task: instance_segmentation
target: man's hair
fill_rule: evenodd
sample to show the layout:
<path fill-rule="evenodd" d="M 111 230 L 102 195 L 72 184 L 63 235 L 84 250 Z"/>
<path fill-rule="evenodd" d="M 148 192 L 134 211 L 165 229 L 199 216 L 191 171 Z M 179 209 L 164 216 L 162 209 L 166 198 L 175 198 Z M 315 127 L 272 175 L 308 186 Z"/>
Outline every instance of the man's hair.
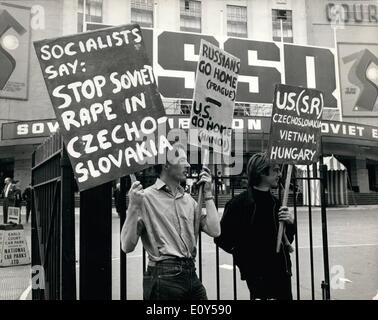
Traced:
<path fill-rule="evenodd" d="M 162 174 L 164 164 L 170 162 L 169 160 L 173 159 L 175 157 L 179 157 L 179 150 L 181 149 L 185 151 L 186 153 L 186 150 L 183 144 L 179 142 L 176 142 L 172 144 L 173 149 L 171 150 L 167 150 L 166 154 L 165 155 L 165 163 L 162 164 L 158 164 L 154 166 L 155 171 L 158 176 L 161 176 L 161 172 Z"/>
<path fill-rule="evenodd" d="M 247 164 L 247 170 L 248 184 L 250 187 L 259 185 L 261 181 L 261 176 L 264 175 L 269 175 L 269 170 L 271 166 L 271 164 L 268 157 L 266 153 L 255 153 L 249 160 Z"/>
<path fill-rule="evenodd" d="M 156 175 L 160 177 L 161 174 L 163 169 L 163 164 L 158 164 L 154 166 L 154 168 Z"/>

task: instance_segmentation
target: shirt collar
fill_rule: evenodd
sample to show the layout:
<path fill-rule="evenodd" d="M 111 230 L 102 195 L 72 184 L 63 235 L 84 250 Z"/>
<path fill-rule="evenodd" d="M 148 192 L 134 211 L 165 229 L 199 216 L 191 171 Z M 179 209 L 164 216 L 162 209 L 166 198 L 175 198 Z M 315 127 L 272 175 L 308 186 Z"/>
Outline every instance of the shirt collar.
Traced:
<path fill-rule="evenodd" d="M 157 178 L 154 186 L 155 186 L 156 189 L 159 190 L 163 188 L 163 187 L 167 185 L 159 178 Z"/>
<path fill-rule="evenodd" d="M 159 178 L 157 178 L 155 183 L 154 186 L 157 190 L 161 190 L 168 191 L 168 187 L 164 181 Z M 183 195 L 185 191 L 184 192 L 184 188 L 180 185 L 179 184 L 178 189 L 179 193 Z"/>

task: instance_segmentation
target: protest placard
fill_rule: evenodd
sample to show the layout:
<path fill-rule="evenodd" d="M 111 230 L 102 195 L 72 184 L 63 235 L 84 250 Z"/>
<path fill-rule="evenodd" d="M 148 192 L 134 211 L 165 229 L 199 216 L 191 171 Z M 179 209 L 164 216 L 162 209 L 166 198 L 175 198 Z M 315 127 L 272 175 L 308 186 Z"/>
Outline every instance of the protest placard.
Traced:
<path fill-rule="evenodd" d="M 270 160 L 278 164 L 289 164 L 287 174 L 282 205 L 287 205 L 291 177 L 293 164 L 303 164 L 308 165 L 316 162 L 321 152 L 321 121 L 324 103 L 323 93 L 318 90 L 286 85 L 277 84 L 275 88 L 271 122 L 270 137 L 268 145 L 268 156 Z M 281 245 L 281 241 L 284 231 L 284 223 L 280 221 L 277 239 L 276 252 L 279 252 Z"/>
<path fill-rule="evenodd" d="M 268 154 L 270 159 L 276 163 L 293 164 L 304 164 L 306 165 L 314 163 L 318 160 L 321 149 L 321 120 L 323 109 L 323 94 L 318 90 L 279 84 L 275 88 L 270 135 L 268 146 Z"/>
<path fill-rule="evenodd" d="M 154 164 L 159 154 L 164 154 L 167 148 L 173 149 L 164 134 L 158 134 L 160 125 L 164 127 L 167 120 L 150 62 L 148 60 L 140 27 L 136 25 L 124 25 L 117 27 L 104 29 L 53 39 L 38 41 L 34 43 L 45 81 L 80 191 L 88 189 L 143 169 Z"/>
<path fill-rule="evenodd" d="M 234 110 L 234 103 L 236 96 L 238 74 L 240 69 L 240 60 L 215 46 L 205 40 L 201 40 L 199 59 L 197 68 L 196 81 L 190 120 L 189 140 L 190 144 L 200 147 L 204 146 L 209 147 L 213 147 L 213 151 L 227 155 L 231 152 L 232 123 Z"/>

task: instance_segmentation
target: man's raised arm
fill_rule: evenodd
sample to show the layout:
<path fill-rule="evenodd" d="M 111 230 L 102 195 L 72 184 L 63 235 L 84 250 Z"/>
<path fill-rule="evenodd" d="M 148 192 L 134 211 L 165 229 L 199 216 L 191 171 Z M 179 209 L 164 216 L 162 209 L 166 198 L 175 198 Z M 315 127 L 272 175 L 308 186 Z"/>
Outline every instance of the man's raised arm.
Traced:
<path fill-rule="evenodd" d="M 141 217 L 144 195 L 143 187 L 139 181 L 135 181 L 132 185 L 129 191 L 129 203 L 126 220 L 123 226 L 121 233 L 121 246 L 122 250 L 126 253 L 132 252 L 135 248 L 137 244 L 144 227 Z"/>
<path fill-rule="evenodd" d="M 203 171 L 199 175 L 200 179 L 198 184 L 204 183 L 204 191 L 203 189 L 205 199 L 206 211 L 206 215 L 201 221 L 201 226 L 203 231 L 212 237 L 218 237 L 221 231 L 220 228 L 220 221 L 218 211 L 213 200 L 212 191 L 212 179 L 210 170 L 206 167 L 203 167 Z"/>

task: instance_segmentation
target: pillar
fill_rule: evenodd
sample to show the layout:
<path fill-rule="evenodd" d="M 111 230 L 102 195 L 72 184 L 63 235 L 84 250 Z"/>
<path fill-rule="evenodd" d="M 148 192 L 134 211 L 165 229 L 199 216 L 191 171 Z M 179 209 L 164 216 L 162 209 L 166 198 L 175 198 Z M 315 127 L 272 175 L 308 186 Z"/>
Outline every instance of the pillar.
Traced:
<path fill-rule="evenodd" d="M 365 158 L 361 159 L 357 158 L 356 160 L 355 158 L 355 175 L 352 176 L 354 176 L 356 180 L 356 184 L 358 185 L 360 193 L 366 193 L 370 192 L 369 185 L 369 177 L 368 170 L 366 166 L 366 160 Z"/>

